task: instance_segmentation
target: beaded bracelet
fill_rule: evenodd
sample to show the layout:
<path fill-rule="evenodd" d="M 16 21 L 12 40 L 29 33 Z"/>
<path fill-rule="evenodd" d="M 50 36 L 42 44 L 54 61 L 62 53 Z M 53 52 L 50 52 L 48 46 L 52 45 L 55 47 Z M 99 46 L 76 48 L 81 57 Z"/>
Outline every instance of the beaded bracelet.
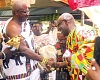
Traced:
<path fill-rule="evenodd" d="M 6 56 L 4 52 L 2 51 L 3 56 L 2 60 L 5 60 L 6 58 Z"/>

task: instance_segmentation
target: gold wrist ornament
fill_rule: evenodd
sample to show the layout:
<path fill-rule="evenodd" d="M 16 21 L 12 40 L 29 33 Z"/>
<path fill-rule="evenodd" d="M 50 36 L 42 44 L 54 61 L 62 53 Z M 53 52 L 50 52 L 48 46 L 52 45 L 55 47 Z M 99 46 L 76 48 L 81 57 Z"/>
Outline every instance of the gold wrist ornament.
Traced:
<path fill-rule="evenodd" d="M 43 66 L 46 66 L 48 62 L 48 58 L 44 57 L 41 63 Z M 56 69 L 54 68 L 50 68 L 51 71 L 54 71 Z"/>
<path fill-rule="evenodd" d="M 44 57 L 41 63 L 44 67 L 48 62 L 48 58 Z"/>
<path fill-rule="evenodd" d="M 54 68 L 50 68 L 51 71 L 54 71 L 56 69 Z"/>

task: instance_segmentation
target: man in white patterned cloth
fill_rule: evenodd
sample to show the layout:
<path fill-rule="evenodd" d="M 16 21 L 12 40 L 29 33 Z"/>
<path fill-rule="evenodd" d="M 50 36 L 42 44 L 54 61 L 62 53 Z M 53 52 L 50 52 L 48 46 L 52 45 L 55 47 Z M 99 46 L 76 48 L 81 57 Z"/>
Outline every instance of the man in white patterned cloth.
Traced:
<path fill-rule="evenodd" d="M 47 62 L 49 64 L 51 64 L 51 61 L 39 55 L 34 52 L 34 42 L 33 35 L 32 31 L 30 31 L 29 23 L 28 25 L 27 22 L 25 22 L 28 18 L 29 14 L 29 10 L 25 2 L 18 0 L 20 1 L 15 1 L 12 6 L 12 10 L 13 16 L 12 18 L 8 23 L 6 27 L 5 34 L 6 34 L 6 38 L 11 39 L 16 36 L 19 35 L 23 35 L 21 36 L 25 39 L 20 42 L 19 50 L 13 53 L 12 52 L 12 56 L 8 58 L 7 57 L 6 53 L 3 52 L 3 50 L 7 47 L 9 46 L 5 44 L 3 44 L 3 47 L 2 52 L 4 58 L 3 61 L 3 68 L 6 76 L 6 80 L 39 80 L 40 78 L 40 71 L 38 67 L 38 61 L 39 61 L 45 64 L 46 66 Z M 23 44 L 20 43 L 23 42 Z M 12 50 L 11 48 L 10 50 Z"/>

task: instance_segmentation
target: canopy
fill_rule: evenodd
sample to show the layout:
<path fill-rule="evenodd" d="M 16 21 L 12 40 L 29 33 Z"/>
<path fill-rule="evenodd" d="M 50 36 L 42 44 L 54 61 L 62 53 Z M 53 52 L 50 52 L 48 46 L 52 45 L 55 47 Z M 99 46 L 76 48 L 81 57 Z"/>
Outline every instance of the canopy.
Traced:
<path fill-rule="evenodd" d="M 93 23 L 100 27 L 100 21 L 97 19 L 100 19 L 100 6 L 93 6 L 91 7 L 87 7 L 78 9 L 84 11 L 87 16 L 91 19 Z"/>
<path fill-rule="evenodd" d="M 85 7 L 95 6 L 100 5 L 100 0 L 62 0 L 60 1 L 67 3 L 65 2 L 69 2 L 67 4 L 69 5 L 72 10 L 74 10 Z"/>
<path fill-rule="evenodd" d="M 100 3 L 100 0 L 65 0 L 61 1 L 65 3 L 68 2 L 67 4 L 69 5 L 72 10 L 74 10 L 78 9 L 85 12 L 85 13 L 92 21 L 92 22 L 98 26 L 100 26 L 100 21 L 97 19 L 100 19 L 100 5 L 99 7 Z"/>
<path fill-rule="evenodd" d="M 0 8 L 9 7 L 14 3 L 12 2 L 17 0 L 15 0 L 0 0 Z M 23 0 L 21 1 L 25 1 L 30 8 L 31 3 L 32 4 L 35 4 L 35 0 Z"/>

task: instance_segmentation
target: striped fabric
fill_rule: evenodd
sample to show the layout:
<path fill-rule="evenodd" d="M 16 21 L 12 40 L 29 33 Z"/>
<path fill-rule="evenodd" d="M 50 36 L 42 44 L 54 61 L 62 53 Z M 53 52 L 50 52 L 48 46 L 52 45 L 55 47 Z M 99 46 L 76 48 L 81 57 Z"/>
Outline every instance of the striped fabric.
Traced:
<path fill-rule="evenodd" d="M 13 79 L 19 79 L 23 78 L 28 77 L 31 73 L 33 71 L 37 68 L 38 68 L 38 63 L 34 65 L 33 68 L 34 69 L 30 72 L 29 70 L 27 73 L 26 73 L 15 75 L 10 76 L 6 76 L 6 79 L 12 80 Z"/>

